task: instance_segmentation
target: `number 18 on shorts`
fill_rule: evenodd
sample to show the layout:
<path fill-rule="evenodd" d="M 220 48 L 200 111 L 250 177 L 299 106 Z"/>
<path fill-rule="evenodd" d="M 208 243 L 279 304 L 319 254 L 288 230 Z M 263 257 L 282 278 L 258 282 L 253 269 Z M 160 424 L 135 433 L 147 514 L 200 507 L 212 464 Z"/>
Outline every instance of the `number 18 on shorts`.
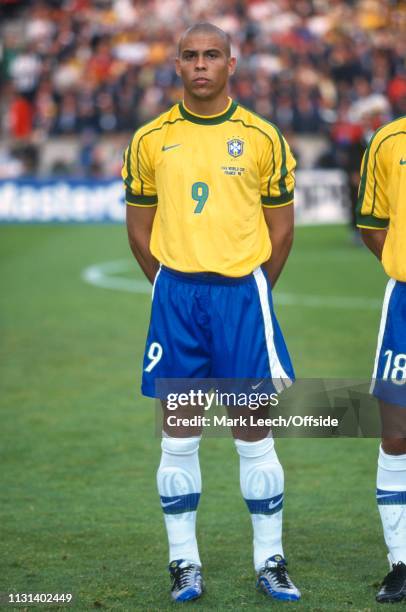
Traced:
<path fill-rule="evenodd" d="M 390 279 L 386 288 L 382 312 L 371 390 L 374 395 L 385 402 L 406 407 L 406 283 L 401 282 Z"/>

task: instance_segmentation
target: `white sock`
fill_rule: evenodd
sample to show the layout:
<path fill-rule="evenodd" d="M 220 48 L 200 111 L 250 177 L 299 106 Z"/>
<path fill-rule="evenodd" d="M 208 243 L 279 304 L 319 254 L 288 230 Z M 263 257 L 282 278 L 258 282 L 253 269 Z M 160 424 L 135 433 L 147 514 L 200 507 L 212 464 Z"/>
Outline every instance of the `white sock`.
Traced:
<path fill-rule="evenodd" d="M 248 442 L 236 439 L 235 444 L 240 457 L 240 480 L 241 490 L 251 515 L 253 528 L 254 564 L 256 571 L 263 567 L 266 559 L 277 554 L 283 557 L 282 538 L 282 514 L 284 483 L 284 476 L 282 467 L 275 452 L 273 439 L 268 437 L 259 441 L 253 442 Z"/>
<path fill-rule="evenodd" d="M 201 477 L 198 454 L 200 437 L 180 438 L 173 438 L 164 434 L 161 445 L 162 451 L 161 461 L 157 473 L 157 484 L 163 510 L 169 545 L 169 562 L 180 559 L 185 559 L 201 566 L 196 537 L 196 512 L 201 492 Z"/>
<path fill-rule="evenodd" d="M 382 523 L 385 541 L 388 548 L 391 563 L 406 562 L 406 454 L 400 455 L 390 455 L 384 452 L 380 445 L 378 461 L 377 480 L 377 501 Z"/>

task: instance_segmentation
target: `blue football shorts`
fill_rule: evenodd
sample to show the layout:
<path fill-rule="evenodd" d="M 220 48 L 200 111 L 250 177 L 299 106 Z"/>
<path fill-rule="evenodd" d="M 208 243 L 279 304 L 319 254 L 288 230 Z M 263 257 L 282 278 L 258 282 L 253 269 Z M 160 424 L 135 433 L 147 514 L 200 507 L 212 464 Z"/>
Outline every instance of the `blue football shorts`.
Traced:
<path fill-rule="evenodd" d="M 212 273 L 183 273 L 161 266 L 154 282 L 151 315 L 143 365 L 142 391 L 145 396 L 164 398 L 157 392 L 155 381 L 159 379 L 267 379 L 278 393 L 294 381 L 294 373 L 288 351 L 273 309 L 270 284 L 263 270 L 259 268 L 247 276 L 234 278 Z"/>
<path fill-rule="evenodd" d="M 406 407 L 406 283 L 390 279 L 386 288 L 382 310 L 373 375 L 371 385 L 371 393 L 385 402 Z"/>

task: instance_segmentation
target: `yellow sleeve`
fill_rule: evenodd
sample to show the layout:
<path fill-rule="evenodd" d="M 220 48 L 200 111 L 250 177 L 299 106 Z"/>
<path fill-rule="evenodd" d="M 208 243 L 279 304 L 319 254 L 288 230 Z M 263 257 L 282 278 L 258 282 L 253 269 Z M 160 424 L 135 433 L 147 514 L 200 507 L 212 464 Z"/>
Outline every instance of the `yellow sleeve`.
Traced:
<path fill-rule="evenodd" d="M 366 228 L 377 229 L 385 229 L 388 227 L 389 213 L 389 204 L 387 196 L 387 170 L 385 160 L 385 151 L 384 144 L 378 130 L 372 138 L 364 154 L 361 166 L 361 177 L 358 194 L 358 198 L 356 214 L 357 226 Z"/>
<path fill-rule="evenodd" d="M 273 128 L 260 161 L 261 185 L 261 201 L 264 206 L 269 207 L 277 207 L 287 205 L 293 203 L 295 180 L 294 171 L 296 166 L 296 162 L 291 152 L 287 142 L 277 128 Z"/>
<path fill-rule="evenodd" d="M 125 197 L 127 205 L 136 206 L 153 206 L 157 204 L 158 200 L 155 183 L 155 173 L 148 149 L 144 134 L 137 131 L 134 135 L 124 154 L 122 172 L 122 176 L 125 186 Z"/>

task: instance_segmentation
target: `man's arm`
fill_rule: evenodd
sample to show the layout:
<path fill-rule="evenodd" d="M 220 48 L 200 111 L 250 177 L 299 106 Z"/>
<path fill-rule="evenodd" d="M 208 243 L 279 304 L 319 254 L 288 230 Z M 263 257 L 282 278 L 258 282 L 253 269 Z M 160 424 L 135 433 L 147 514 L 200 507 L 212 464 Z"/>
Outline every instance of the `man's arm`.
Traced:
<path fill-rule="evenodd" d="M 361 235 L 364 243 L 381 262 L 382 257 L 382 253 L 387 233 L 388 232 L 384 229 L 360 228 Z"/>
<path fill-rule="evenodd" d="M 153 283 L 154 279 L 159 268 L 159 263 L 152 255 L 150 249 L 150 241 L 153 222 L 156 212 L 156 206 L 144 207 L 133 206 L 127 205 L 126 218 L 128 237 L 131 250 L 140 266 L 150 282 Z"/>
<path fill-rule="evenodd" d="M 272 251 L 271 258 L 263 264 L 268 275 L 272 287 L 274 287 L 279 276 L 284 266 L 292 246 L 294 231 L 294 209 L 293 205 L 282 206 L 284 207 L 270 208 L 262 207 L 266 223 L 267 224 L 272 246 Z"/>

